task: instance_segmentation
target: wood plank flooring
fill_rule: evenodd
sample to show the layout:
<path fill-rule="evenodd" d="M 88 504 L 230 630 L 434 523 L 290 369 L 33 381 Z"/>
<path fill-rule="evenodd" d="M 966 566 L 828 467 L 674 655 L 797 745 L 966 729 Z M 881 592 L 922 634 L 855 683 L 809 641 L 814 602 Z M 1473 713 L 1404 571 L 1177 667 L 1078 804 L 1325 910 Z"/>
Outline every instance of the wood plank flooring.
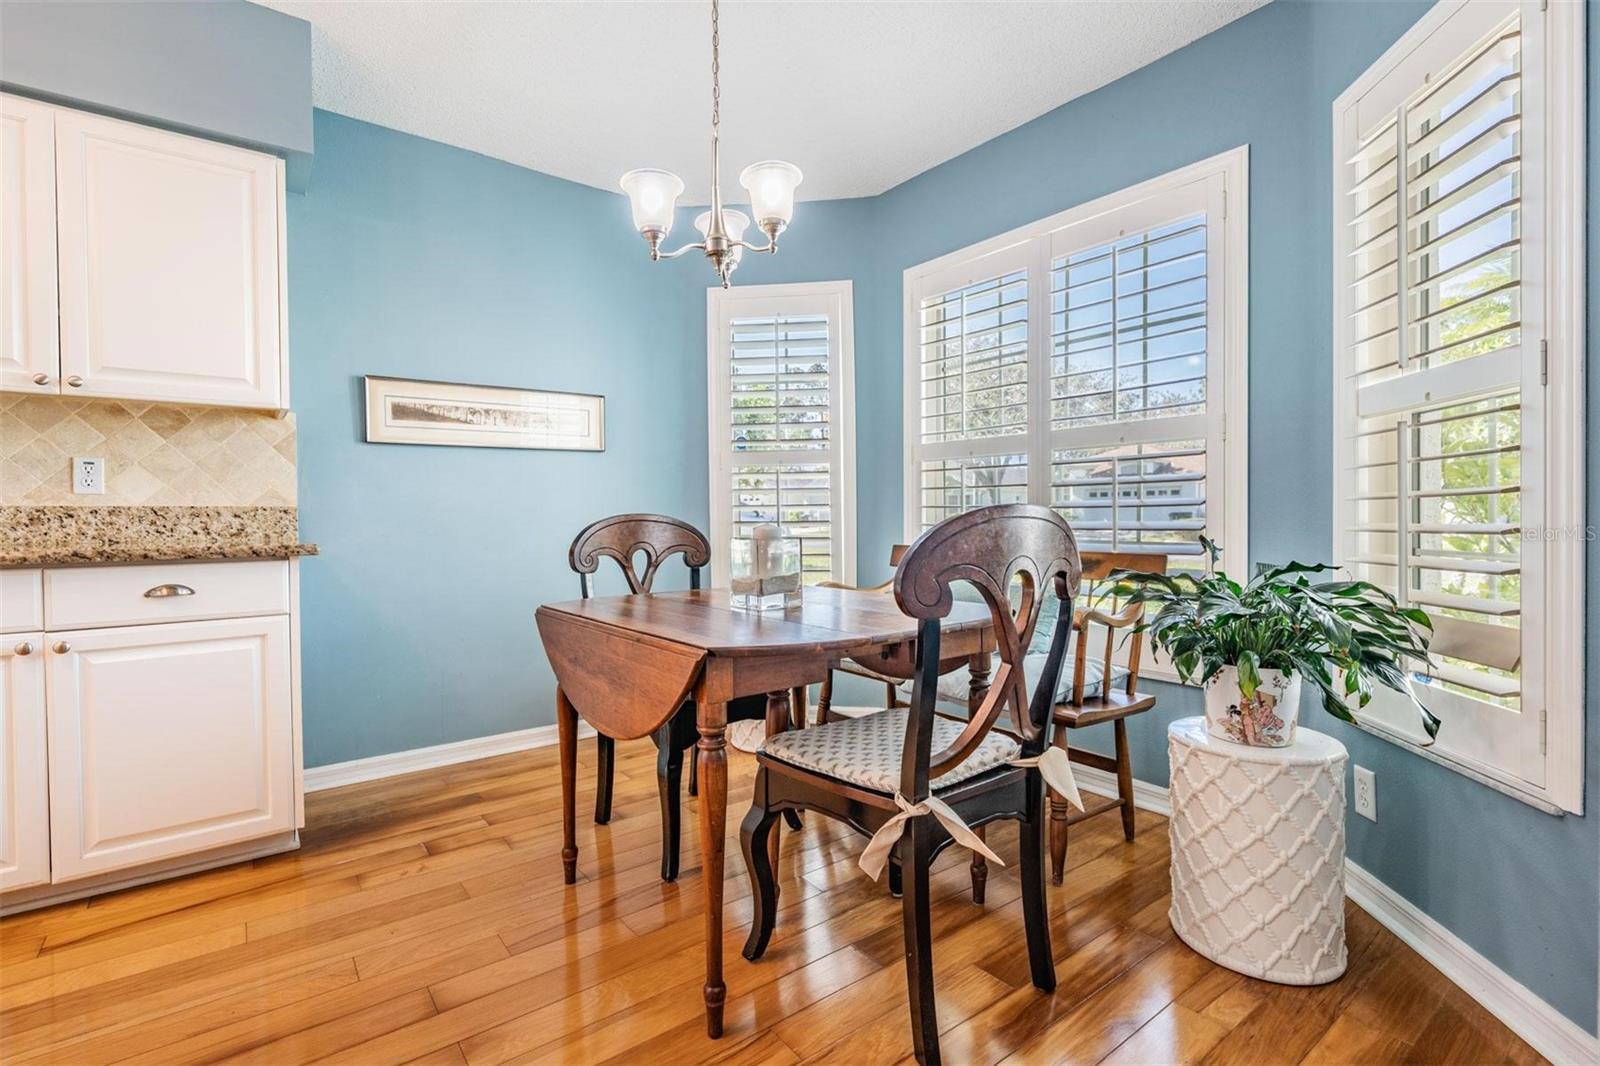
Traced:
<path fill-rule="evenodd" d="M 654 751 L 647 741 L 620 745 L 613 823 L 591 825 L 594 743 L 581 744 L 580 883 L 561 884 L 558 772 L 550 748 L 310 795 L 304 846 L 294 853 L 0 920 L 0 1042 L 8 1065 L 213 1062 L 468 1063 L 893 1063 L 910 1057 L 898 903 L 856 869 L 860 839 L 816 817 L 783 841 L 779 924 L 766 958 L 751 965 L 738 956 L 750 917 L 749 890 L 735 835 L 752 786 L 753 759 L 735 752 L 730 759 L 726 1037 L 714 1043 L 703 1035 L 700 887 L 694 813 L 685 811 L 684 874 L 674 886 L 659 883 Z M 1015 830 L 1000 828 L 990 839 L 1012 866 L 991 869 L 986 907 L 970 903 L 966 853 L 949 851 L 934 869 L 935 959 L 944 1055 L 949 1063 L 1527 1063 L 1539 1056 L 1357 907 L 1348 908 L 1350 970 L 1340 982 L 1311 990 L 1256 982 L 1210 964 L 1176 940 L 1168 924 L 1167 831 L 1162 819 L 1141 813 L 1137 838 L 1126 843 L 1113 816 L 1075 826 L 1066 884 L 1050 893 L 1059 989 L 1045 997 L 1029 985 L 1015 866 Z"/>

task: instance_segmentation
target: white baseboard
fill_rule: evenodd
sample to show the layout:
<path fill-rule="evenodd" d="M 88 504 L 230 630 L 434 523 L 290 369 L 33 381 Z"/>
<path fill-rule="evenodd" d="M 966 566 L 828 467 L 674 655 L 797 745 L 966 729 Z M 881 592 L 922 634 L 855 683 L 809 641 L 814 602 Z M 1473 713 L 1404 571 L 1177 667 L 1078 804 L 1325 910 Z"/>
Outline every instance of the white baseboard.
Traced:
<path fill-rule="evenodd" d="M 1545 1057 L 1559 1066 L 1600 1062 L 1600 1038 L 1588 1033 L 1369 872 L 1347 859 L 1347 896 Z M 555 744 L 558 730 L 552 725 L 306 769 L 305 791 L 315 791 Z M 1133 784 L 1136 807 L 1166 817 L 1171 811 L 1167 788 L 1136 779 Z M 1086 766 L 1074 766 L 1074 775 L 1082 790 L 1106 796 L 1116 795 L 1116 780 L 1113 774 Z M 580 722 L 580 737 L 593 735 L 592 727 Z"/>
<path fill-rule="evenodd" d="M 1450 931 L 1363 868 L 1346 859 L 1346 896 L 1420 955 L 1552 1063 L 1562 1066 L 1600 1062 L 1600 1037 L 1588 1033 Z M 1168 789 L 1136 779 L 1134 783 L 1135 806 L 1163 816 L 1171 816 Z M 1074 766 L 1074 775 L 1083 790 L 1109 796 L 1116 795 L 1116 782 L 1113 774 L 1088 767 Z"/>
<path fill-rule="evenodd" d="M 1349 898 L 1503 1022 L 1542 1055 L 1557 1065 L 1600 1062 L 1600 1038 L 1588 1033 L 1368 871 L 1346 859 L 1346 891 Z"/>
<path fill-rule="evenodd" d="M 304 791 L 313 792 L 536 748 L 555 745 L 558 741 L 558 728 L 554 724 L 532 728 L 304 769 Z M 593 728 L 580 720 L 579 738 L 594 736 Z"/>

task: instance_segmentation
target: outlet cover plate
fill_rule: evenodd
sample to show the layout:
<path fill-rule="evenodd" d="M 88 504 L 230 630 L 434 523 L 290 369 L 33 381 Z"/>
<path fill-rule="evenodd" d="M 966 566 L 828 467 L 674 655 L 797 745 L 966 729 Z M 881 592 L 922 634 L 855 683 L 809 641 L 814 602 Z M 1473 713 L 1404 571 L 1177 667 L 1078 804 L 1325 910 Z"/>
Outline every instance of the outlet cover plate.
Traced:
<path fill-rule="evenodd" d="M 74 457 L 72 461 L 72 486 L 74 494 L 103 494 L 105 490 L 105 459 L 101 457 Z"/>
<path fill-rule="evenodd" d="M 1353 769 L 1354 794 L 1353 799 L 1355 812 L 1373 822 L 1377 822 L 1377 804 L 1375 774 L 1371 769 L 1357 765 Z"/>

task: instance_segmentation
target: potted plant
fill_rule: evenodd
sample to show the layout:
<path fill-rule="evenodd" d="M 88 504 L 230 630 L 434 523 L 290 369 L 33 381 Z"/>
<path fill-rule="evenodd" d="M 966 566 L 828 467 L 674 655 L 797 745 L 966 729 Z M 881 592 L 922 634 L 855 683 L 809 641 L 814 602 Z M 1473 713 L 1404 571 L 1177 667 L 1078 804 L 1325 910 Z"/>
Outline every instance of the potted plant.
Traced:
<path fill-rule="evenodd" d="M 1309 576 L 1334 570 L 1330 565 L 1297 563 L 1265 568 L 1244 586 L 1216 568 L 1219 551 L 1212 541 L 1200 538 L 1210 563 L 1203 574 L 1162 574 L 1122 570 L 1113 573 L 1113 595 L 1158 608 L 1139 627 L 1171 661 L 1185 683 L 1197 676 L 1205 689 L 1207 728 L 1212 735 L 1239 743 L 1279 747 L 1292 742 L 1303 683 L 1307 678 L 1320 690 L 1324 708 L 1336 717 L 1353 723 L 1351 702 L 1362 708 L 1371 700 L 1374 682 L 1407 695 L 1417 707 L 1429 738 L 1436 735 L 1440 721 L 1418 702 L 1406 684 L 1407 660 L 1426 661 L 1433 626 L 1424 611 L 1400 605 L 1391 595 L 1369 582 L 1352 580 L 1312 581 Z"/>

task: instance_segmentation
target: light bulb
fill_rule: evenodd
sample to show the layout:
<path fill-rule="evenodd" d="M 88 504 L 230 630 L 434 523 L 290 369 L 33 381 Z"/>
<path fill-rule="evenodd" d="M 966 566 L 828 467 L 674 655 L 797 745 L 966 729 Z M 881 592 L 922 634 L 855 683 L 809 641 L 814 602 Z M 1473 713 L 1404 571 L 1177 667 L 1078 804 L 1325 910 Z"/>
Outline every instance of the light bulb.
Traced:
<path fill-rule="evenodd" d="M 747 166 L 740 176 L 740 183 L 751 195 L 753 212 L 757 225 L 771 236 L 783 230 L 793 218 L 795 190 L 804 178 L 801 171 L 791 164 L 779 161 L 764 161 Z"/>
<path fill-rule="evenodd" d="M 658 169 L 636 169 L 625 174 L 620 181 L 620 186 L 629 195 L 633 221 L 637 230 L 648 239 L 657 242 L 669 233 L 672 225 L 676 199 L 683 192 L 684 184 L 676 175 Z"/>

